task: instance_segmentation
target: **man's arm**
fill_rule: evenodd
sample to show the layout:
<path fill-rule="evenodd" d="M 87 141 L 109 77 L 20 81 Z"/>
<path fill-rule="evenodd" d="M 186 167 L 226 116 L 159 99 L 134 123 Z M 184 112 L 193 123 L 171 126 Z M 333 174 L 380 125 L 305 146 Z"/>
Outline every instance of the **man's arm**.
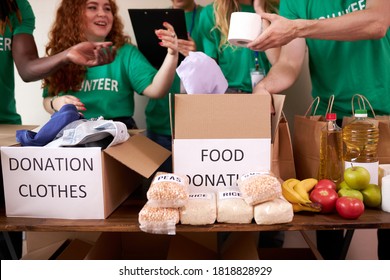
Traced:
<path fill-rule="evenodd" d="M 84 42 L 74 46 L 58 54 L 49 57 L 39 58 L 35 41 L 33 36 L 29 34 L 18 34 L 13 37 L 12 50 L 13 57 L 20 76 L 25 82 L 29 82 L 41 79 L 49 75 L 68 63 L 74 63 L 85 66 L 95 66 L 113 62 L 116 53 L 115 48 L 109 48 L 113 44 L 109 42 L 101 43 Z"/>
<path fill-rule="evenodd" d="M 292 86 L 297 79 L 301 71 L 301 70 L 305 56 L 306 46 L 305 39 L 299 38 L 292 41 L 286 45 L 282 47 L 279 58 L 275 64 L 273 64 L 270 70 L 264 79 L 260 81 L 254 89 L 253 93 L 266 93 L 275 94 L 280 93 L 285 90 Z"/>
<path fill-rule="evenodd" d="M 308 38 L 330 40 L 351 41 L 360 40 L 379 39 L 385 36 L 390 24 L 390 1 L 386 0 L 366 0 L 366 9 L 357 11 L 334 18 L 315 20 L 306 20 L 304 19 L 290 20 L 274 14 L 262 14 L 263 18 L 271 22 L 270 26 L 255 40 L 247 46 L 256 50 L 262 50 L 287 44 L 289 42 L 295 38 Z"/>

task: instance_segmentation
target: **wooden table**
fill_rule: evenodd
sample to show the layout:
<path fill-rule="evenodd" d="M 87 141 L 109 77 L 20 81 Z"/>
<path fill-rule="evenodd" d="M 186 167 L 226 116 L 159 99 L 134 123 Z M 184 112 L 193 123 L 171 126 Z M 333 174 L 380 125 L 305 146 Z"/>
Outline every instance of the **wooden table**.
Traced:
<path fill-rule="evenodd" d="M 292 222 L 284 224 L 271 225 L 243 224 L 224 224 L 218 223 L 211 225 L 199 226 L 181 225 L 177 225 L 176 230 L 178 233 L 183 232 L 234 232 L 238 231 L 245 232 L 274 231 L 300 231 L 313 253 L 318 259 L 322 258 L 316 247 L 306 234 L 305 231 L 318 230 L 346 230 L 343 252 L 341 258 L 345 258 L 355 229 L 390 229 L 390 213 L 385 212 L 378 210 L 366 209 L 363 215 L 356 220 L 347 220 L 342 218 L 336 214 L 330 214 L 326 215 L 307 212 L 301 212 L 295 214 Z M 5 217 L 4 210 L 0 210 L 0 231 L 26 231 L 49 232 L 140 232 L 138 224 L 138 213 L 144 204 L 144 200 L 130 198 L 126 201 L 106 219 L 90 220 L 77 220 L 55 219 L 33 218 L 23 218 Z"/>

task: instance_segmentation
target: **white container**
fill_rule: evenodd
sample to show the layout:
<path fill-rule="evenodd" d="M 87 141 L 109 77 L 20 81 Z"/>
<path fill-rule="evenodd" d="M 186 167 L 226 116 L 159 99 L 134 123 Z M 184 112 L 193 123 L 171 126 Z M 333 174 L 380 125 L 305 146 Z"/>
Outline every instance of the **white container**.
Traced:
<path fill-rule="evenodd" d="M 381 207 L 383 211 L 390 212 L 390 175 L 389 175 L 382 177 L 382 185 L 381 189 L 382 197 L 382 202 Z"/>

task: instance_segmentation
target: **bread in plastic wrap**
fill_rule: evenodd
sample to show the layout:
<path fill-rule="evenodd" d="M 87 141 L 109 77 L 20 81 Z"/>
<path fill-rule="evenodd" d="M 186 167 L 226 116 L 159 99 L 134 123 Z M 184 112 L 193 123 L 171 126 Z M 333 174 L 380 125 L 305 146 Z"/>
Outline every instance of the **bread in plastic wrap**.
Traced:
<path fill-rule="evenodd" d="M 174 208 L 152 207 L 150 205 L 148 201 L 140 211 L 138 216 L 138 220 L 140 225 L 141 230 L 148 233 L 161 234 L 175 235 L 176 231 L 176 225 L 179 221 L 180 216 L 178 208 Z"/>
<path fill-rule="evenodd" d="M 256 205 L 263 202 L 272 200 L 281 196 L 282 191 L 280 182 L 272 173 L 268 172 L 253 172 L 242 175 L 237 182 L 238 185 L 244 199 L 249 205 Z"/>
<path fill-rule="evenodd" d="M 176 208 L 184 206 L 187 203 L 189 194 L 188 189 L 188 181 L 187 177 L 173 174 L 169 173 L 158 172 L 154 178 L 147 192 L 147 196 L 150 207 L 174 207 Z"/>
<path fill-rule="evenodd" d="M 218 192 L 217 197 L 217 221 L 221 223 L 237 223 L 244 224 L 251 223 L 253 219 L 253 206 L 246 203 L 242 196 L 240 192 L 232 190 L 233 191 L 226 191 Z"/>
<path fill-rule="evenodd" d="M 292 204 L 287 201 L 284 198 L 280 197 L 273 200 L 261 203 L 255 206 L 254 207 L 254 217 L 256 224 L 262 225 L 266 225 L 286 223 L 291 222 L 294 216 Z"/>
<path fill-rule="evenodd" d="M 201 225 L 214 224 L 216 220 L 217 211 L 216 208 L 216 195 L 213 193 L 189 193 L 189 199 L 185 206 L 180 208 L 180 220 L 181 224 L 197 225 Z"/>

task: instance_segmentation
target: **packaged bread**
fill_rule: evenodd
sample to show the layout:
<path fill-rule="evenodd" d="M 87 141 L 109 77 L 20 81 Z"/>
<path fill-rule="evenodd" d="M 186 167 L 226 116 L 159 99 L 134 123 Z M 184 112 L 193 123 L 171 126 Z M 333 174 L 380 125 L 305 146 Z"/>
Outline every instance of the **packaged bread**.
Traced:
<path fill-rule="evenodd" d="M 179 208 L 173 208 L 151 207 L 148 201 L 144 206 L 139 213 L 138 218 L 141 230 L 148 233 L 174 235 L 176 232 L 176 224 L 179 223 Z"/>
<path fill-rule="evenodd" d="M 256 205 L 260 203 L 272 200 L 281 196 L 282 191 L 280 181 L 271 173 L 266 171 L 264 172 L 253 172 L 242 175 L 237 182 L 240 191 L 245 201 L 250 205 Z"/>
<path fill-rule="evenodd" d="M 150 207 L 174 207 L 176 208 L 184 206 L 187 203 L 189 194 L 188 189 L 188 181 L 187 177 L 173 174 L 169 173 L 158 172 L 154 178 L 147 192 L 147 197 Z"/>
<path fill-rule="evenodd" d="M 273 200 L 261 203 L 254 206 L 254 217 L 256 224 L 262 225 L 266 225 L 286 223 L 291 222 L 294 216 L 292 204 L 287 201 L 282 197 L 280 197 Z"/>
<path fill-rule="evenodd" d="M 197 225 L 201 225 L 214 224 L 216 220 L 217 211 L 216 208 L 216 195 L 213 193 L 191 193 L 187 202 L 186 205 L 180 208 L 180 220 L 181 224 Z"/>
<path fill-rule="evenodd" d="M 231 191 L 226 191 L 218 192 L 217 197 L 217 221 L 221 223 L 238 223 L 242 224 L 251 223 L 253 219 L 253 207 L 245 202 L 240 192 L 233 190 Z"/>

